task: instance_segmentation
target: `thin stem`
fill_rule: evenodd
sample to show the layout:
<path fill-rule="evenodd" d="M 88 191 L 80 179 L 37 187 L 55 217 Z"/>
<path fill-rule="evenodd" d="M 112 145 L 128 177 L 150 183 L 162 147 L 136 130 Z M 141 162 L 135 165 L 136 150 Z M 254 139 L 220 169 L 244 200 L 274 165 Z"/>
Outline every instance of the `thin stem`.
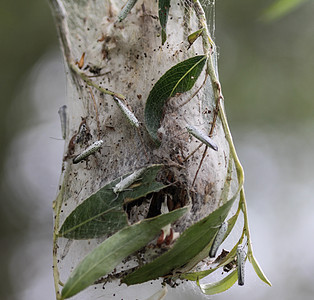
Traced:
<path fill-rule="evenodd" d="M 243 213 L 244 217 L 244 223 L 245 233 L 247 237 L 248 249 L 248 256 L 251 256 L 253 252 L 251 240 L 250 235 L 249 223 L 248 218 L 247 204 L 246 204 L 244 188 L 242 187 L 241 191 L 240 192 L 240 199 L 241 209 Z"/>
<path fill-rule="evenodd" d="M 244 182 L 244 173 L 243 168 L 237 155 L 230 131 L 227 120 L 224 110 L 222 106 L 221 100 L 218 101 L 219 114 L 224 130 L 225 135 L 229 145 L 230 150 L 232 154 L 234 160 L 238 178 L 238 183 L 242 188 L 242 186 Z"/>
<path fill-rule="evenodd" d="M 68 63 L 70 69 L 82 79 L 90 86 L 94 87 L 95 88 L 102 93 L 113 96 L 115 96 L 121 99 L 125 100 L 126 98 L 126 97 L 119 93 L 118 93 L 111 91 L 108 89 L 103 88 L 89 78 L 86 74 L 82 72 L 73 64 L 69 62 Z"/>
<path fill-rule="evenodd" d="M 202 156 L 200 163 L 196 172 L 193 180 L 192 185 L 193 186 L 195 182 L 200 169 L 205 158 L 207 152 L 208 146 L 206 145 L 205 149 Z"/>
<path fill-rule="evenodd" d="M 184 163 L 186 161 L 191 157 L 201 148 L 203 144 L 201 143 L 196 149 L 192 151 L 192 153 L 187 156 L 183 161 Z"/>
<path fill-rule="evenodd" d="M 210 53 L 212 49 L 214 44 L 212 40 L 208 31 L 205 13 L 202 6 L 199 1 L 200 0 L 193 0 L 194 8 L 194 10 L 199 22 L 199 27 L 200 29 L 203 28 L 202 34 L 203 40 L 203 45 L 204 53 L 206 54 Z"/>
<path fill-rule="evenodd" d="M 210 77 L 213 89 L 216 106 L 214 113 L 213 120 L 209 134 L 209 136 L 212 136 L 216 123 L 218 112 L 218 104 L 219 100 L 223 98 L 221 90 L 221 85 L 216 74 L 213 62 L 213 51 L 215 47 L 214 43 L 211 38 L 208 30 L 205 13 L 199 1 L 200 0 L 193 0 L 194 8 L 197 17 L 199 22 L 199 29 L 203 28 L 201 36 L 202 34 L 203 47 L 204 53 L 208 56 L 207 63 L 207 67 L 206 72 Z M 195 181 L 207 152 L 207 146 L 203 153 L 201 161 L 197 171 L 194 177 L 193 185 Z"/>
<path fill-rule="evenodd" d="M 61 186 L 61 188 L 56 199 L 53 203 L 53 208 L 55 216 L 53 235 L 53 273 L 56 296 L 56 299 L 58 300 L 62 299 L 61 296 L 59 288 L 60 279 L 59 275 L 58 264 L 58 260 L 57 255 L 58 251 L 58 247 L 57 243 L 58 239 L 58 233 L 60 220 L 60 216 L 63 199 L 65 190 L 65 181 L 66 183 L 69 175 L 69 166 L 68 166 L 64 174 Z"/>

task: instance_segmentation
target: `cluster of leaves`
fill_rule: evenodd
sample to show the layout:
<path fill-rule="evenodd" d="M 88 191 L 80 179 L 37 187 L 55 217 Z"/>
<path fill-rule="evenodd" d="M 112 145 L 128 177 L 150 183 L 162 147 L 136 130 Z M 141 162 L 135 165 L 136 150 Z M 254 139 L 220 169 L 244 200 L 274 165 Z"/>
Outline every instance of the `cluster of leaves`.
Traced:
<path fill-rule="evenodd" d="M 163 227 L 174 222 L 188 212 L 189 207 L 185 207 L 145 220 L 129 226 L 123 206 L 128 203 L 143 197 L 150 193 L 157 192 L 167 187 L 155 179 L 163 165 L 152 165 L 147 167 L 140 179 L 131 187 L 116 194 L 113 189 L 124 178 L 132 174 L 127 174 L 110 182 L 88 198 L 71 213 L 65 220 L 58 233 L 58 237 L 64 237 L 70 239 L 87 239 L 110 236 L 83 259 L 73 272 L 65 284 L 62 291 L 62 299 L 71 297 L 89 286 L 100 277 L 109 274 L 125 258 L 146 245 L 158 234 Z M 196 281 L 205 294 L 213 294 L 221 292 L 232 286 L 237 280 L 236 269 L 219 282 L 202 285 L 199 280 L 231 262 L 235 258 L 237 245 L 242 243 L 244 236 L 248 230 L 248 223 L 244 226 L 242 236 L 234 247 L 218 265 L 211 269 L 206 271 L 190 273 L 189 271 L 200 261 L 206 257 L 221 224 L 226 218 L 242 187 L 239 181 L 239 189 L 231 199 L 226 199 L 229 194 L 233 158 L 230 156 L 227 174 L 221 200 L 223 205 L 203 219 L 191 226 L 181 234 L 170 250 L 151 262 L 142 266 L 122 279 L 128 286 L 167 276 Z M 178 93 L 183 93 L 192 89 L 203 70 L 208 58 L 207 55 L 198 55 L 178 63 L 166 72 L 156 83 L 150 92 L 145 107 L 145 126 L 152 139 L 159 145 L 160 143 L 157 133 L 162 119 L 164 105 L 168 99 Z M 159 18 L 161 26 L 162 43 L 166 42 L 166 28 L 170 5 L 170 0 L 159 0 Z M 258 265 L 250 248 L 247 256 L 259 277 L 265 282 L 270 284 Z M 240 198 L 239 207 L 235 215 L 228 220 L 228 229 L 225 238 L 229 235 L 237 220 L 244 200 Z M 136 2 L 130 0 L 119 19 L 123 20 Z M 203 32 L 203 28 L 188 36 L 188 40 L 191 45 Z"/>
<path fill-rule="evenodd" d="M 107 274 L 126 257 L 144 246 L 160 232 L 161 228 L 177 219 L 187 212 L 187 207 L 147 220 L 131 226 L 128 225 L 127 216 L 123 208 L 124 204 L 143 197 L 152 192 L 157 192 L 166 187 L 155 180 L 157 174 L 163 165 L 150 165 L 135 185 L 117 194 L 112 190 L 121 180 L 132 174 L 125 174 L 122 178 L 118 178 L 109 183 L 88 198 L 73 211 L 65 220 L 59 231 L 59 236 L 71 239 L 89 239 L 113 234 L 87 256 L 71 274 L 62 291 L 62 298 L 69 298 L 91 284 L 98 278 Z M 225 218 L 233 200 L 184 232 L 171 250 L 158 259 L 126 277 L 123 281 L 128 284 L 133 284 L 150 280 L 166 275 L 172 270 L 180 267 L 187 263 L 193 258 L 211 241 L 221 222 L 221 218 Z M 202 71 L 206 61 L 206 56 L 200 55 L 188 59 L 176 65 L 168 71 L 160 78 L 151 91 L 147 100 L 145 111 L 146 126 L 152 138 L 158 143 L 157 131 L 159 127 L 162 116 L 163 107 L 167 99 L 179 92 L 186 92 L 192 88 Z"/>

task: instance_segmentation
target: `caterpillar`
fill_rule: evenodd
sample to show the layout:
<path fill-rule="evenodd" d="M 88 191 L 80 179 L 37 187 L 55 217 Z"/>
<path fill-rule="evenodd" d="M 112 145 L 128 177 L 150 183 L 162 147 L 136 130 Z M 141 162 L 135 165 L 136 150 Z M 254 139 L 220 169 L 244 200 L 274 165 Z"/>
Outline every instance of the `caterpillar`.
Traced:
<path fill-rule="evenodd" d="M 209 147 L 216 151 L 218 151 L 218 146 L 214 143 L 212 139 L 202 132 L 197 129 L 193 126 L 188 124 L 186 127 L 187 131 L 196 138 Z"/>
<path fill-rule="evenodd" d="M 136 4 L 137 0 L 128 0 L 127 2 L 122 9 L 118 17 L 119 22 L 120 22 L 125 19 L 127 15 L 131 10 L 134 6 Z"/>
<path fill-rule="evenodd" d="M 103 141 L 104 140 L 98 140 L 88 147 L 81 153 L 78 155 L 73 159 L 73 163 L 76 164 L 85 159 L 90 155 L 94 153 L 99 149 L 102 147 Z"/>
<path fill-rule="evenodd" d="M 216 256 L 217 251 L 219 247 L 223 241 L 223 240 L 228 228 L 228 224 L 226 221 L 222 223 L 216 235 L 212 245 L 209 253 L 209 257 L 212 258 Z"/>
<path fill-rule="evenodd" d="M 245 251 L 244 251 L 242 246 L 240 245 L 238 245 L 237 250 L 237 255 L 238 273 L 238 285 L 243 286 L 244 284 L 244 275 L 245 257 Z"/>
<path fill-rule="evenodd" d="M 140 125 L 140 124 L 138 120 L 132 112 L 128 109 L 126 105 L 122 103 L 122 102 L 118 97 L 114 96 L 113 97 L 113 98 L 116 102 L 119 107 L 123 113 L 132 125 L 138 128 Z"/>

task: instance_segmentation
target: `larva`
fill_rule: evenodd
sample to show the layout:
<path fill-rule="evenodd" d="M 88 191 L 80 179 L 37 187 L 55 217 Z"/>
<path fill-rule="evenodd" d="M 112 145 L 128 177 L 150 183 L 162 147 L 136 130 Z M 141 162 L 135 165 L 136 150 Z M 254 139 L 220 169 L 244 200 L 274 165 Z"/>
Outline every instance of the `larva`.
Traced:
<path fill-rule="evenodd" d="M 94 153 L 99 149 L 102 147 L 103 141 L 104 140 L 98 140 L 88 147 L 80 154 L 76 156 L 73 160 L 73 163 L 76 164 L 85 159 L 90 155 Z"/>
<path fill-rule="evenodd" d="M 127 15 L 131 10 L 134 6 L 136 4 L 137 0 L 128 0 L 127 2 L 122 9 L 118 17 L 119 22 L 120 22 L 125 19 Z"/>
<path fill-rule="evenodd" d="M 193 126 L 188 124 L 186 127 L 187 131 L 196 138 L 209 147 L 216 151 L 218 151 L 218 146 L 214 143 L 212 139 L 197 129 Z"/>
<path fill-rule="evenodd" d="M 237 255 L 238 273 L 238 285 L 243 286 L 244 284 L 244 275 L 245 257 L 245 251 L 244 251 L 242 246 L 240 245 L 238 245 L 237 250 Z"/>
<path fill-rule="evenodd" d="M 68 106 L 64 105 L 59 108 L 58 113 L 60 118 L 61 126 L 62 138 L 64 139 L 66 138 L 67 122 L 67 107 Z"/>
<path fill-rule="evenodd" d="M 216 235 L 212 245 L 209 253 L 209 257 L 212 258 L 216 256 L 217 251 L 219 247 L 223 241 L 223 240 L 228 228 L 228 224 L 226 221 L 222 223 Z"/>
<path fill-rule="evenodd" d="M 142 168 L 140 169 L 135 171 L 131 174 L 122 180 L 113 188 L 113 192 L 116 193 L 117 193 L 121 192 L 127 188 L 133 183 L 143 174 L 146 169 L 147 168 Z"/>
<path fill-rule="evenodd" d="M 113 96 L 114 99 L 121 110 L 126 117 L 132 125 L 138 128 L 141 125 L 135 116 L 120 99 L 115 96 Z"/>

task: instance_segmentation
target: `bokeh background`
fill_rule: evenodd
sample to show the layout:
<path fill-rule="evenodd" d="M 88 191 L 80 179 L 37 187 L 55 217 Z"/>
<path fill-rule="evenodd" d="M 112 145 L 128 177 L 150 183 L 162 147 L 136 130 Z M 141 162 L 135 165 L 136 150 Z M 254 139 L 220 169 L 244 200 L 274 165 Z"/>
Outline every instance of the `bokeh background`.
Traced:
<path fill-rule="evenodd" d="M 314 1 L 307 1 L 286 15 L 271 22 L 263 22 L 260 15 L 274 1 L 244 0 L 218 0 L 216 4 L 216 42 L 219 47 L 219 67 L 226 108 L 235 143 L 246 173 L 246 189 L 252 238 L 256 257 L 274 286 L 270 288 L 261 283 L 248 263 L 245 287 L 235 286 L 227 292 L 214 297 L 220 299 L 313 299 L 314 289 L 313 279 L 314 261 L 313 257 L 314 215 L 313 195 L 314 191 L 313 169 L 314 127 Z M 47 1 L 35 0 L 0 1 L 0 58 L 1 62 L 0 79 L 0 112 L 0 221 L 0 299 L 18 300 L 39 299 L 53 300 L 54 296 L 51 265 L 52 227 L 52 204 L 57 190 L 64 144 L 61 137 L 58 108 L 67 102 L 64 69 L 53 20 Z M 200 299 L 200 294 L 187 293 L 186 299 Z"/>

